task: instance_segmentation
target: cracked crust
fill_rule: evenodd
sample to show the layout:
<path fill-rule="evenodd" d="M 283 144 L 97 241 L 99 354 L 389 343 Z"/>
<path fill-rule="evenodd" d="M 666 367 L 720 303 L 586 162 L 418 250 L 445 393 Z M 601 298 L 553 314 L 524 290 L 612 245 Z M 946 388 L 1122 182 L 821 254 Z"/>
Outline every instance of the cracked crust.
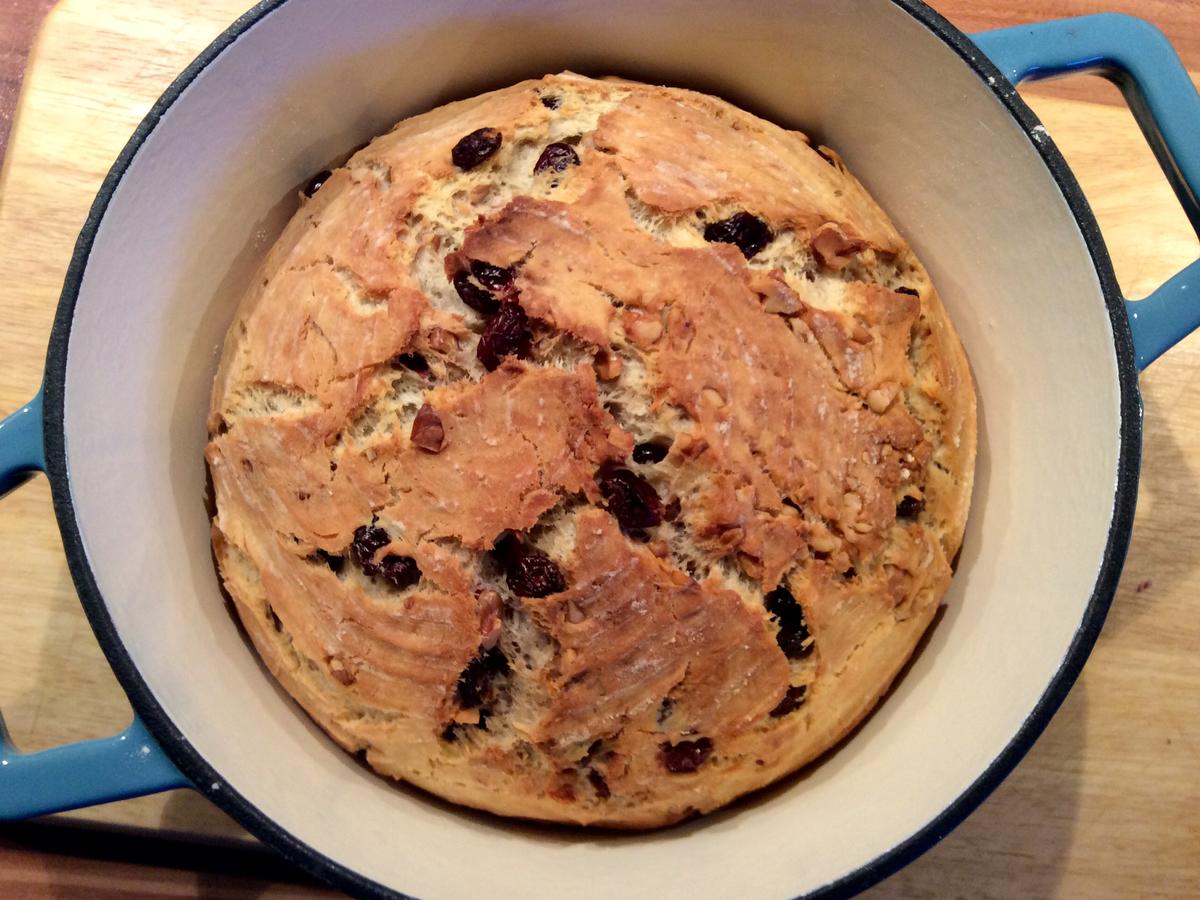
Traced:
<path fill-rule="evenodd" d="M 337 742 L 382 772 L 458 802 L 510 816 L 622 827 L 654 827 L 714 809 L 807 763 L 843 738 L 877 702 L 908 658 L 946 591 L 964 527 L 975 461 L 975 397 L 964 354 L 926 273 L 891 223 L 833 152 L 703 94 L 564 74 L 518 85 L 409 119 L 358 152 L 302 205 L 270 253 L 229 329 L 212 395 L 207 453 L 216 499 L 212 541 L 221 576 L 254 645 L 276 679 Z M 532 353 L 486 372 L 475 353 L 488 320 L 462 302 L 453 278 L 486 263 L 498 298 L 518 303 L 532 322 Z M 619 464 L 660 498 L 650 527 L 621 527 L 621 509 L 596 474 Z M 769 240 L 747 258 L 736 245 L 705 241 L 705 226 L 747 212 L 769 230 Z M 512 536 L 555 573 L 543 591 L 515 581 L 501 550 Z M 451 147 L 484 126 L 502 133 L 500 151 L 468 172 L 451 164 Z M 535 173 L 535 162 L 549 142 L 568 143 L 579 163 Z M 398 557 L 421 575 L 389 582 L 385 565 Z M 385 535 L 365 550 L 358 543 L 368 525 Z"/>

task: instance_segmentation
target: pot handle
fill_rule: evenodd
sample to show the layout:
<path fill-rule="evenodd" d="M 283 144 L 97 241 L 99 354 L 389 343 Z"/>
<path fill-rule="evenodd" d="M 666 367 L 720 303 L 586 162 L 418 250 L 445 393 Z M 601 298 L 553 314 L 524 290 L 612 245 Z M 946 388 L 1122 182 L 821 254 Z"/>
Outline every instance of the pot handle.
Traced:
<path fill-rule="evenodd" d="M 19 753 L 13 745 L 0 714 L 0 821 L 24 818 L 192 785 L 173 765 L 136 717 L 128 728 L 117 736 L 81 742 L 34 753 Z M 42 394 L 40 390 L 33 400 L 0 422 L 0 497 L 26 481 L 34 472 L 46 470 L 43 439 Z"/>
<path fill-rule="evenodd" d="M 1100 14 L 1000 29 L 971 35 L 973 40 L 1011 83 L 1083 72 L 1103 75 L 1119 87 L 1194 228 L 1200 233 L 1200 97 L 1189 75 L 1167 38 L 1154 26 L 1142 19 L 1122 14 Z M 1139 372 L 1200 325 L 1200 259 L 1181 271 L 1143 300 L 1125 300 Z"/>

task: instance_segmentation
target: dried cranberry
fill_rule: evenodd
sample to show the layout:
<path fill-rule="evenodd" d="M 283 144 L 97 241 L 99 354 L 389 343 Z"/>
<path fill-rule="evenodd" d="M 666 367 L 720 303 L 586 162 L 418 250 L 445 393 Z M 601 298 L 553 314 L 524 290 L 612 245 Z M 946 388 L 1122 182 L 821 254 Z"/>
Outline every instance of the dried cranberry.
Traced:
<path fill-rule="evenodd" d="M 424 356 L 415 352 L 413 353 L 405 353 L 399 354 L 392 358 L 391 365 L 395 368 L 403 368 L 420 373 L 424 373 L 428 372 L 429 368 L 428 362 Z"/>
<path fill-rule="evenodd" d="M 561 100 L 559 97 L 552 95 L 549 95 L 541 97 L 541 102 L 543 106 L 549 109 L 558 109 L 561 104 Z"/>
<path fill-rule="evenodd" d="M 507 659 L 497 647 L 478 656 L 471 661 L 461 674 L 456 687 L 457 698 L 461 707 L 465 709 L 471 709 L 479 706 L 492 695 L 492 677 L 509 672 Z"/>
<path fill-rule="evenodd" d="M 350 549 L 351 558 L 362 570 L 366 575 L 377 575 L 380 571 L 379 565 L 374 562 L 374 555 L 380 549 L 390 543 L 391 537 L 384 528 L 372 525 L 368 526 L 364 525 L 357 528 Z"/>
<path fill-rule="evenodd" d="M 475 278 L 487 289 L 504 294 L 511 293 L 514 287 L 515 273 L 513 269 L 498 266 L 479 260 L 471 260 L 470 269 Z"/>
<path fill-rule="evenodd" d="M 807 657 L 812 652 L 812 644 L 809 639 L 810 635 L 806 623 L 800 622 L 797 626 L 781 625 L 777 637 L 777 642 L 780 648 L 789 659 L 801 659 Z"/>
<path fill-rule="evenodd" d="M 766 223 L 747 212 L 738 212 L 728 218 L 708 224 L 704 231 L 704 239 L 710 242 L 734 243 L 748 260 L 764 248 L 774 237 Z"/>
<path fill-rule="evenodd" d="M 660 441 L 651 441 L 637 444 L 633 449 L 632 458 L 634 462 L 642 464 L 655 464 L 660 462 L 667 456 L 671 444 Z"/>
<path fill-rule="evenodd" d="M 780 702 L 768 714 L 773 718 L 781 718 L 795 711 L 805 702 L 807 690 L 806 684 L 796 686 L 789 686 Z"/>
<path fill-rule="evenodd" d="M 311 198 L 323 185 L 331 177 L 332 172 L 328 170 L 323 170 L 311 178 L 303 190 L 305 196 Z"/>
<path fill-rule="evenodd" d="M 711 753 L 713 747 L 711 739 L 701 737 L 696 740 L 686 740 L 673 744 L 664 742 L 660 746 L 661 759 L 664 766 L 669 772 L 680 774 L 692 773 L 698 770 L 707 759 Z"/>
<path fill-rule="evenodd" d="M 799 659 L 805 657 L 811 653 L 813 645 L 802 608 L 787 589 L 781 586 L 770 592 L 764 598 L 765 609 L 778 621 L 779 629 L 776 639 L 778 646 L 789 659 Z"/>
<path fill-rule="evenodd" d="M 400 590 L 419 582 L 421 574 L 415 560 L 410 557 L 388 554 L 378 562 L 373 561 L 376 552 L 390 543 L 391 539 L 387 531 L 381 526 L 361 526 L 356 530 L 350 550 L 351 558 L 367 576 L 379 576 Z"/>
<path fill-rule="evenodd" d="M 507 584 L 512 591 L 519 596 L 538 598 L 563 591 L 566 587 L 565 577 L 557 564 L 543 552 L 509 533 L 496 544 L 496 551 L 504 564 Z"/>
<path fill-rule="evenodd" d="M 923 500 L 913 496 L 906 496 L 901 499 L 897 505 L 896 512 L 897 517 L 903 519 L 914 519 L 924 508 L 925 504 Z"/>
<path fill-rule="evenodd" d="M 545 147 L 536 162 L 533 170 L 534 174 L 549 170 L 561 173 L 571 166 L 580 164 L 580 158 L 572 146 L 562 142 L 554 142 Z"/>
<path fill-rule="evenodd" d="M 479 340 L 477 347 L 477 357 L 488 371 L 493 371 L 499 366 L 504 357 L 511 356 L 523 359 L 530 357 L 532 349 L 532 334 L 528 318 L 520 305 L 514 302 L 503 302 L 495 316 L 490 319 Z"/>
<path fill-rule="evenodd" d="M 919 293 L 917 290 L 907 287 L 899 287 L 894 289 L 895 293 L 904 294 L 912 296 L 919 297 Z"/>
<path fill-rule="evenodd" d="M 416 561 L 410 556 L 386 555 L 379 564 L 379 575 L 396 588 L 401 590 L 412 586 L 420 580 L 421 573 Z"/>
<path fill-rule="evenodd" d="M 602 775 L 594 769 L 589 769 L 587 776 L 589 782 L 600 799 L 606 800 L 611 797 L 611 791 L 606 781 Z"/>
<path fill-rule="evenodd" d="M 643 478 L 630 470 L 607 462 L 599 471 L 596 478 L 598 488 L 605 499 L 608 510 L 614 515 L 623 531 L 631 532 L 659 525 L 663 519 L 663 506 L 653 486 Z"/>
<path fill-rule="evenodd" d="M 485 127 L 476 130 L 460 139 L 451 150 L 451 158 L 454 165 L 464 170 L 469 170 L 477 166 L 495 154 L 501 146 L 502 136 L 499 130 L 489 127 Z"/>
<path fill-rule="evenodd" d="M 335 574 L 339 573 L 343 570 L 345 559 L 343 556 L 334 555 L 318 548 L 313 555 L 314 559 L 327 565 Z"/>
<path fill-rule="evenodd" d="M 464 270 L 459 272 L 453 277 L 452 282 L 460 298 L 468 306 L 481 315 L 486 316 L 494 315 L 499 308 L 499 301 L 488 291 L 472 282 L 469 271 Z"/>

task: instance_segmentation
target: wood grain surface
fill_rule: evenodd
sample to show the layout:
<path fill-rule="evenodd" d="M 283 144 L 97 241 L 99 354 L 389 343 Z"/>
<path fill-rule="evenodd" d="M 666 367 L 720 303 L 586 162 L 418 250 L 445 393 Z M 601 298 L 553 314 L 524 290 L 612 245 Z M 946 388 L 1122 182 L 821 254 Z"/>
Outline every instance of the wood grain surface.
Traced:
<path fill-rule="evenodd" d="M 1144 471 L 1132 546 L 1112 613 L 1080 681 L 1026 760 L 965 823 L 921 859 L 868 894 L 876 898 L 1200 896 L 1200 427 L 1200 335 L 1195 335 L 1150 369 L 1142 379 L 1145 401 Z M 0 181 L 0 412 L 13 409 L 36 392 L 53 312 L 76 234 L 107 168 L 142 116 L 178 71 L 248 5 L 244 0 L 65 0 L 51 11 L 33 52 Z M 23 749 L 114 733 L 128 721 L 130 711 L 79 608 L 66 568 L 44 478 L 0 500 L 0 632 L 7 644 L 0 661 L 0 710 Z M 1126 294 L 1140 297 L 1200 254 L 1200 247 L 1128 113 L 1096 79 L 1079 79 L 1080 88 L 1040 87 L 1028 97 L 1074 169 L 1098 216 Z M 85 858 L 36 830 L 0 828 L 0 896 L 311 896 L 318 889 L 275 885 L 213 861 L 201 875 L 189 861 L 158 867 Z M 1190 0 L 1147 0 L 1106 4 L 950 0 L 939 5 L 957 25 L 974 29 L 1107 8 L 1137 12 L 1165 27 L 1194 70 L 1200 68 L 1200 6 Z M 153 833 L 247 842 L 242 830 L 196 794 L 175 792 L 81 811 L 56 820 L 122 825 Z M 132 849 L 142 840 L 136 830 L 121 833 Z"/>
<path fill-rule="evenodd" d="M 53 4 L 53 0 L 0 0 L 0 160 L 4 155 L 29 50 L 36 32 L 44 16 Z"/>

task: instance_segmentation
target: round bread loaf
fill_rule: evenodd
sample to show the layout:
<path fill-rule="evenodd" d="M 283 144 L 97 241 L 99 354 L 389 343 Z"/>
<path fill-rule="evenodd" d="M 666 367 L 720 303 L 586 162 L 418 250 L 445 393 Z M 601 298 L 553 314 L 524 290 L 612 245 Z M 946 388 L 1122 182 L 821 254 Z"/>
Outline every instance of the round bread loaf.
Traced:
<path fill-rule="evenodd" d="M 313 182 L 231 323 L 214 387 L 206 455 L 215 492 L 213 544 L 222 579 L 252 642 L 277 680 L 333 739 L 379 771 L 460 803 L 510 816 L 622 827 L 655 827 L 716 808 L 801 767 L 839 741 L 877 702 L 911 654 L 947 588 L 963 532 L 975 464 L 975 399 L 966 359 L 927 274 L 889 220 L 833 152 L 707 95 L 563 73 L 459 102 L 404 121 Z"/>

